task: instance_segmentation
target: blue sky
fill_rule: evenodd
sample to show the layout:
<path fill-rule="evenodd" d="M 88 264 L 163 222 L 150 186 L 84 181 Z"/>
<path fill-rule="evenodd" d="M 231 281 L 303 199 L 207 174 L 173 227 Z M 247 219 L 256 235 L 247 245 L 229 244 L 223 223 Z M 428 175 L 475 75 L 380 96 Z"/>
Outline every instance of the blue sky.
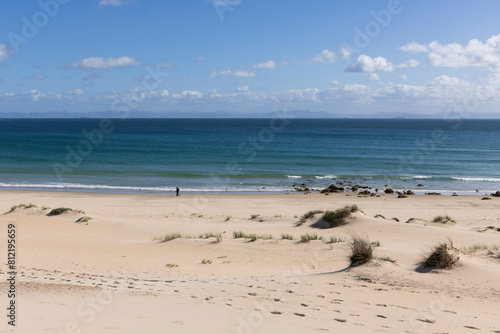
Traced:
<path fill-rule="evenodd" d="M 293 0 L 183 0 L 173 1 L 141 0 L 57 0 L 23 1 L 6 0 L 2 2 L 0 16 L 0 112 L 66 111 L 71 112 L 105 111 L 119 108 L 160 112 L 168 116 L 168 111 L 190 111 L 263 112 L 300 109 L 346 114 L 371 114 L 379 112 L 406 112 L 435 113 L 453 110 L 469 114 L 497 111 L 500 101 L 500 25 L 498 21 L 500 2 L 403 0 L 373 1 Z"/>

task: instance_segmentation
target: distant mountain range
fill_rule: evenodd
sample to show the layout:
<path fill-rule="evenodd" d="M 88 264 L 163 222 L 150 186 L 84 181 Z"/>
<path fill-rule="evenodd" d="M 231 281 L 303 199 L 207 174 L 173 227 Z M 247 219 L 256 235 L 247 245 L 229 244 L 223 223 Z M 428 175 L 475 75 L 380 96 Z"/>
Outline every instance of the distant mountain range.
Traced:
<path fill-rule="evenodd" d="M 460 114 L 449 114 L 445 113 L 431 114 L 405 113 L 383 112 L 372 114 L 335 114 L 322 111 L 294 110 L 283 113 L 289 118 L 379 118 L 390 119 L 394 118 L 403 119 L 441 119 L 460 118 Z M 278 112 L 250 113 L 218 112 L 185 112 L 175 111 L 161 112 L 139 111 L 134 111 L 127 114 L 125 118 L 272 118 L 277 116 Z M 71 112 L 40 112 L 20 113 L 10 112 L 0 113 L 0 118 L 123 118 L 123 112 L 115 111 L 106 111 L 104 112 L 70 113 Z M 500 119 L 500 113 L 475 113 L 462 117 L 472 119 Z"/>

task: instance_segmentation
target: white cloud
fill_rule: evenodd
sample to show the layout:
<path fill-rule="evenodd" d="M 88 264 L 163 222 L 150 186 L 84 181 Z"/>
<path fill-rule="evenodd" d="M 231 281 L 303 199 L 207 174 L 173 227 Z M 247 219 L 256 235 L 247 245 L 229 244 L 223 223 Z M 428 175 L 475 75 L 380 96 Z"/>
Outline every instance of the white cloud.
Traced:
<path fill-rule="evenodd" d="M 401 75 L 397 78 L 400 80 L 407 80 L 407 75 L 403 74 L 404 75 Z"/>
<path fill-rule="evenodd" d="M 377 73 L 368 73 L 362 77 L 364 78 L 362 79 L 369 81 L 378 81 L 380 79 Z"/>
<path fill-rule="evenodd" d="M 239 87 L 235 90 L 238 92 L 246 92 L 250 90 L 250 87 L 248 86 L 243 86 Z"/>
<path fill-rule="evenodd" d="M 46 76 L 40 73 L 36 74 L 30 76 L 24 77 L 20 77 L 20 79 L 29 80 L 43 80 L 45 77 Z"/>
<path fill-rule="evenodd" d="M 332 80 L 330 83 L 330 84 L 335 85 L 339 85 L 340 83 L 340 81 L 338 80 Z"/>
<path fill-rule="evenodd" d="M 141 62 L 131 57 L 123 56 L 125 57 L 113 58 L 91 57 L 83 59 L 82 61 L 76 62 L 71 63 L 68 67 L 72 68 L 85 69 L 105 69 L 140 65 Z"/>
<path fill-rule="evenodd" d="M 118 7 L 129 3 L 129 1 L 117 0 L 100 0 L 98 5 L 102 7 L 103 6 L 116 6 Z"/>
<path fill-rule="evenodd" d="M 400 50 L 405 52 L 414 53 L 423 53 L 428 52 L 428 47 L 422 44 L 413 41 L 411 42 L 398 48 Z"/>
<path fill-rule="evenodd" d="M 218 73 L 216 71 L 212 71 L 209 76 L 209 78 L 215 78 L 216 76 L 221 77 L 227 77 L 246 78 L 252 78 L 256 76 L 256 74 L 255 73 L 241 70 L 231 71 L 233 70 L 228 70 L 226 71 L 222 71 Z"/>
<path fill-rule="evenodd" d="M 271 60 L 268 61 L 263 63 L 257 64 L 252 66 L 252 68 L 259 69 L 269 69 L 273 70 L 276 69 L 277 65 L 275 61 Z"/>
<path fill-rule="evenodd" d="M 404 63 L 397 65 L 396 66 L 396 67 L 405 68 L 411 68 L 418 67 L 420 65 L 420 61 L 412 59 L 410 59 Z"/>
<path fill-rule="evenodd" d="M 385 58 L 381 57 L 372 58 L 367 55 L 360 55 L 356 62 L 346 67 L 345 71 L 348 72 L 390 72 L 394 71 L 394 64 L 388 62 Z"/>
<path fill-rule="evenodd" d="M 458 43 L 442 44 L 437 41 L 433 41 L 426 46 L 415 42 L 411 42 L 404 46 L 399 48 L 401 50 L 415 53 L 420 52 L 424 52 L 428 53 L 427 58 L 427 64 L 433 67 L 462 68 L 467 67 L 476 67 L 484 69 L 490 72 L 490 76 L 487 81 L 496 83 L 500 82 L 500 34 L 491 37 L 484 42 L 474 38 L 464 45 Z"/>
<path fill-rule="evenodd" d="M 205 61 L 205 57 L 204 56 L 200 56 L 196 58 L 196 61 L 201 62 Z"/>
<path fill-rule="evenodd" d="M 8 50 L 6 45 L 0 43 L 0 62 L 4 61 L 5 60 L 10 56 L 10 52 Z"/>
<path fill-rule="evenodd" d="M 172 98 L 177 100 L 182 99 L 199 99 L 203 97 L 203 93 L 197 91 L 185 90 L 187 91 L 183 91 L 180 93 L 173 93 L 171 94 Z"/>
<path fill-rule="evenodd" d="M 325 63 L 329 64 L 333 63 L 338 60 L 343 59 L 345 59 L 349 57 L 351 53 L 350 49 L 346 48 L 341 48 L 338 53 L 335 53 L 326 49 L 322 51 L 314 57 L 308 62 L 311 64 L 325 64 Z"/>
<path fill-rule="evenodd" d="M 79 88 L 77 89 L 76 90 L 67 92 L 68 95 L 87 95 L 88 93 L 88 92 Z"/>
<path fill-rule="evenodd" d="M 220 7 L 225 6 L 235 6 L 240 5 L 243 3 L 242 0 L 209 0 L 209 2 L 211 2 L 216 6 Z"/>

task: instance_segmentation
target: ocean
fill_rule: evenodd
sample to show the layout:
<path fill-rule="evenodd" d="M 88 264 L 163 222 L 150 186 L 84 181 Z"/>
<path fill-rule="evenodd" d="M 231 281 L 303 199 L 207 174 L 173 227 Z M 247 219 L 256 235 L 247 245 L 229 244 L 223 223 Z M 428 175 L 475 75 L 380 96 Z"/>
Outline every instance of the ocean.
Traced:
<path fill-rule="evenodd" d="M 120 193 L 144 193 L 173 194 L 176 187 L 181 188 L 181 194 L 194 193 L 278 193 L 293 192 L 297 185 L 304 184 L 309 188 L 318 190 L 338 181 L 346 181 L 383 190 L 387 186 L 398 190 L 411 189 L 418 194 L 433 192 L 483 195 L 500 189 L 500 120 L 330 119 L 287 119 L 279 118 L 272 119 L 0 119 L 0 189 L 76 191 Z"/>

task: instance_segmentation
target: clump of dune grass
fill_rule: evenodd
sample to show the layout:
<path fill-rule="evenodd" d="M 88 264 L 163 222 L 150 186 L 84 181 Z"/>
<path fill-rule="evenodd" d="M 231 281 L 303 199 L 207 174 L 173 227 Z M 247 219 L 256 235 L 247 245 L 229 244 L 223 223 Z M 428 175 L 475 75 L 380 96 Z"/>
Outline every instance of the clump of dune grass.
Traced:
<path fill-rule="evenodd" d="M 351 236 L 352 240 L 349 242 L 350 252 L 349 256 L 348 256 L 351 266 L 356 266 L 364 264 L 372 260 L 373 256 L 373 248 L 368 238 L 357 235 Z"/>
<path fill-rule="evenodd" d="M 360 211 L 356 204 L 350 206 L 348 205 L 334 211 L 326 211 L 323 216 L 322 219 L 330 225 L 330 227 L 336 227 L 342 225 L 346 223 L 346 219 L 353 213 Z"/>
<path fill-rule="evenodd" d="M 49 216 L 53 216 L 60 215 L 67 212 L 74 211 L 70 208 L 67 208 L 61 207 L 52 210 L 46 215 Z"/>
<path fill-rule="evenodd" d="M 424 268 L 433 269 L 447 269 L 451 268 L 458 262 L 459 258 L 457 254 L 458 250 L 454 248 L 452 244 L 443 243 L 438 245 L 431 249 L 430 253 L 425 256 L 420 263 Z"/>
<path fill-rule="evenodd" d="M 489 251 L 498 251 L 499 249 L 499 247 L 495 245 L 489 246 L 488 246 L 484 244 L 476 244 L 471 246 L 466 249 L 469 253 L 474 253 L 478 251 L 488 250 Z"/>
<path fill-rule="evenodd" d="M 242 238 L 247 239 L 251 242 L 258 240 L 256 239 L 271 240 L 275 238 L 271 235 L 263 235 L 251 234 L 247 234 L 241 231 L 237 231 L 233 232 L 233 238 L 236 239 Z"/>
<path fill-rule="evenodd" d="M 232 217 L 231 216 L 227 216 L 225 219 L 226 222 L 230 220 Z"/>
<path fill-rule="evenodd" d="M 293 235 L 289 234 L 282 233 L 281 236 L 281 240 L 293 240 L 295 239 Z"/>
<path fill-rule="evenodd" d="M 250 220 L 254 220 L 258 218 L 260 215 L 258 214 L 254 214 L 250 216 Z"/>
<path fill-rule="evenodd" d="M 328 240 L 328 243 L 337 243 L 344 242 L 344 240 L 342 238 L 334 236 L 330 236 Z"/>
<path fill-rule="evenodd" d="M 432 220 L 434 221 L 432 222 L 439 223 L 445 224 L 449 222 L 454 223 L 456 223 L 457 222 L 447 215 L 445 216 L 438 215 Z"/>
<path fill-rule="evenodd" d="M 199 239 L 205 239 L 214 238 L 216 239 L 216 243 L 220 243 L 222 240 L 222 235 L 220 233 L 214 234 L 216 233 L 204 233 L 206 234 L 201 234 L 199 237 Z"/>
<path fill-rule="evenodd" d="M 412 222 L 413 221 L 417 220 L 417 218 L 409 218 L 405 223 L 407 224 Z"/>
<path fill-rule="evenodd" d="M 379 260 L 388 262 L 395 263 L 398 261 L 396 260 L 395 260 L 387 256 L 383 256 L 385 257 L 380 257 L 378 258 Z"/>
<path fill-rule="evenodd" d="M 379 214 L 378 214 L 373 217 L 375 218 L 380 218 L 385 219 L 385 217 L 383 215 Z"/>
<path fill-rule="evenodd" d="M 301 242 L 309 242 L 313 240 L 322 240 L 324 239 L 316 234 L 311 234 L 307 233 L 302 235 L 301 236 Z"/>
<path fill-rule="evenodd" d="M 16 211 L 17 210 L 19 206 L 17 205 L 13 206 L 12 206 L 9 211 L 8 211 L 3 214 L 9 214 Z"/>
<path fill-rule="evenodd" d="M 14 212 L 18 209 L 20 209 L 24 208 L 25 209 L 36 208 L 38 207 L 34 204 L 31 203 L 27 205 L 26 204 L 22 204 L 16 205 L 11 207 L 9 211 L 4 213 L 4 214 L 8 214 Z"/>
<path fill-rule="evenodd" d="M 202 259 L 201 264 L 212 264 L 212 261 L 210 260 Z"/>
<path fill-rule="evenodd" d="M 75 222 L 79 223 L 88 222 L 93 219 L 93 218 L 86 216 L 82 216 L 84 217 L 81 217 Z"/>
<path fill-rule="evenodd" d="M 173 233 L 166 235 L 160 238 L 160 241 L 163 242 L 167 242 L 175 239 L 182 238 L 182 235 L 179 233 Z"/>
<path fill-rule="evenodd" d="M 380 247 L 381 245 L 380 241 L 373 241 L 375 242 L 371 242 L 371 245 L 374 247 Z"/>
<path fill-rule="evenodd" d="M 168 263 L 167 265 L 166 263 L 166 267 L 171 268 L 175 268 L 180 266 L 176 264 L 172 264 Z"/>
<path fill-rule="evenodd" d="M 301 216 L 299 220 L 296 224 L 296 226 L 299 226 L 305 223 L 308 219 L 312 217 L 316 214 L 320 213 L 324 213 L 324 210 L 321 210 L 317 209 L 315 210 L 311 210 Z"/>

